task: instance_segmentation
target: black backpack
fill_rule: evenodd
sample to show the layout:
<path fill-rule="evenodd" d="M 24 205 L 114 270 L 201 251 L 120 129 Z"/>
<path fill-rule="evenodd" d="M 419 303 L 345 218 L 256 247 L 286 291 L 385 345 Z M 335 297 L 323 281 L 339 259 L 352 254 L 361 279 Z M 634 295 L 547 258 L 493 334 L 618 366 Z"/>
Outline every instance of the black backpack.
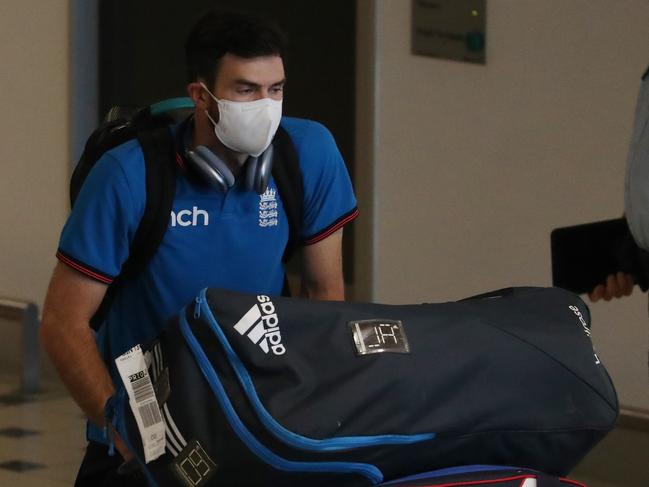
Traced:
<path fill-rule="evenodd" d="M 100 125 L 87 140 L 84 150 L 72 174 L 70 184 L 70 202 L 73 206 L 84 182 L 91 170 L 104 153 L 132 139 L 138 139 L 144 155 L 146 179 L 146 201 L 144 213 L 130 247 L 128 259 L 124 264 L 119 275 L 110 285 L 100 306 L 91 320 L 91 327 L 96 330 L 101 326 L 116 295 L 127 280 L 132 279 L 144 270 L 160 245 L 167 229 L 175 191 L 176 165 L 176 149 L 169 125 L 187 118 L 193 111 L 193 102 L 188 98 L 173 98 L 142 108 L 123 107 L 119 106 L 111 108 Z M 280 125 L 273 140 L 275 149 L 272 172 L 287 215 L 289 226 L 289 241 L 282 260 L 287 261 L 297 248 L 303 210 L 303 184 L 297 153 L 287 132 Z M 288 287 L 285 282 L 283 294 L 288 294 Z"/>

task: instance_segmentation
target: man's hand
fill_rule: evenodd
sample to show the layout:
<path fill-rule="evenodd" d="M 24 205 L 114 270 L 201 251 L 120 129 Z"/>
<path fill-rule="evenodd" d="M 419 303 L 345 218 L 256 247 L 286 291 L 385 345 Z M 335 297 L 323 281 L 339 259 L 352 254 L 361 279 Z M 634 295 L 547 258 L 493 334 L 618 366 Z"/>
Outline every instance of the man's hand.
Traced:
<path fill-rule="evenodd" d="M 614 275 L 612 274 L 607 277 L 606 283 L 596 286 L 588 295 L 592 302 L 596 302 L 602 299 L 609 301 L 613 298 L 618 298 L 631 295 L 635 284 L 633 277 L 631 275 L 619 272 Z"/>
<path fill-rule="evenodd" d="M 134 458 L 134 455 L 130 451 L 124 442 L 116 431 L 111 426 L 113 437 L 113 441 L 116 449 L 123 458 L 125 462 L 128 462 Z"/>

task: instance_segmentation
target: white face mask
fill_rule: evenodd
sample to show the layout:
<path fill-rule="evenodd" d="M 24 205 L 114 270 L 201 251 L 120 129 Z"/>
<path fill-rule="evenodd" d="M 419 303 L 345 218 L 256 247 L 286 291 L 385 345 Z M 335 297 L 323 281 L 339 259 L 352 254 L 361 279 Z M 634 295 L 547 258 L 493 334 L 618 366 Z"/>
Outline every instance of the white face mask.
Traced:
<path fill-rule="evenodd" d="M 202 86 L 217 103 L 219 111 L 219 120 L 217 124 L 206 110 L 206 115 L 213 124 L 215 135 L 225 146 L 234 151 L 257 157 L 267 149 L 273 138 L 279 125 L 282 114 L 282 101 L 265 98 L 248 102 L 239 102 L 217 99 L 202 82 Z"/>

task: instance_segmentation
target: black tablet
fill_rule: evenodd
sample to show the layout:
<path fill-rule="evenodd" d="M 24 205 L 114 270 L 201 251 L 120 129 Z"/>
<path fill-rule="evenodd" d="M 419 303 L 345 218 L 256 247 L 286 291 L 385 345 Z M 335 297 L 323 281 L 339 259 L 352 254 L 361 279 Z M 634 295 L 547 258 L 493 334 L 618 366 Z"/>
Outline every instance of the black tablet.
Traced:
<path fill-rule="evenodd" d="M 567 289 L 577 293 L 586 293 L 592 290 L 599 284 L 605 283 L 607 276 L 620 271 L 632 274 L 642 288 L 645 280 L 643 268 L 639 261 L 642 253 L 635 243 L 630 232 L 625 217 L 573 226 L 558 228 L 551 232 L 551 244 L 553 285 Z"/>

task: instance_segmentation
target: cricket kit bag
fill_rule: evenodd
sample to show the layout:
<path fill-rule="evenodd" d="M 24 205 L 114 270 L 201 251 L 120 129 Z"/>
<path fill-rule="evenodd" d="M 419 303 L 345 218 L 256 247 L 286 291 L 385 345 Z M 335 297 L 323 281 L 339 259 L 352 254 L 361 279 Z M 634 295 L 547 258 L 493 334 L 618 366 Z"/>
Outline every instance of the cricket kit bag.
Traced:
<path fill-rule="evenodd" d="M 594 445 L 612 429 L 619 413 L 615 389 L 591 342 L 588 307 L 576 295 L 558 288 L 512 288 L 456 302 L 436 304 L 403 305 L 333 302 L 242 294 L 215 289 L 206 289 L 171 322 L 155 343 L 135 347 L 115 360 L 125 385 L 117 392 L 114 414 L 108 415 L 141 464 L 152 486 L 371 486 L 421 472 L 465 465 L 509 465 L 557 476 L 567 474 Z"/>

